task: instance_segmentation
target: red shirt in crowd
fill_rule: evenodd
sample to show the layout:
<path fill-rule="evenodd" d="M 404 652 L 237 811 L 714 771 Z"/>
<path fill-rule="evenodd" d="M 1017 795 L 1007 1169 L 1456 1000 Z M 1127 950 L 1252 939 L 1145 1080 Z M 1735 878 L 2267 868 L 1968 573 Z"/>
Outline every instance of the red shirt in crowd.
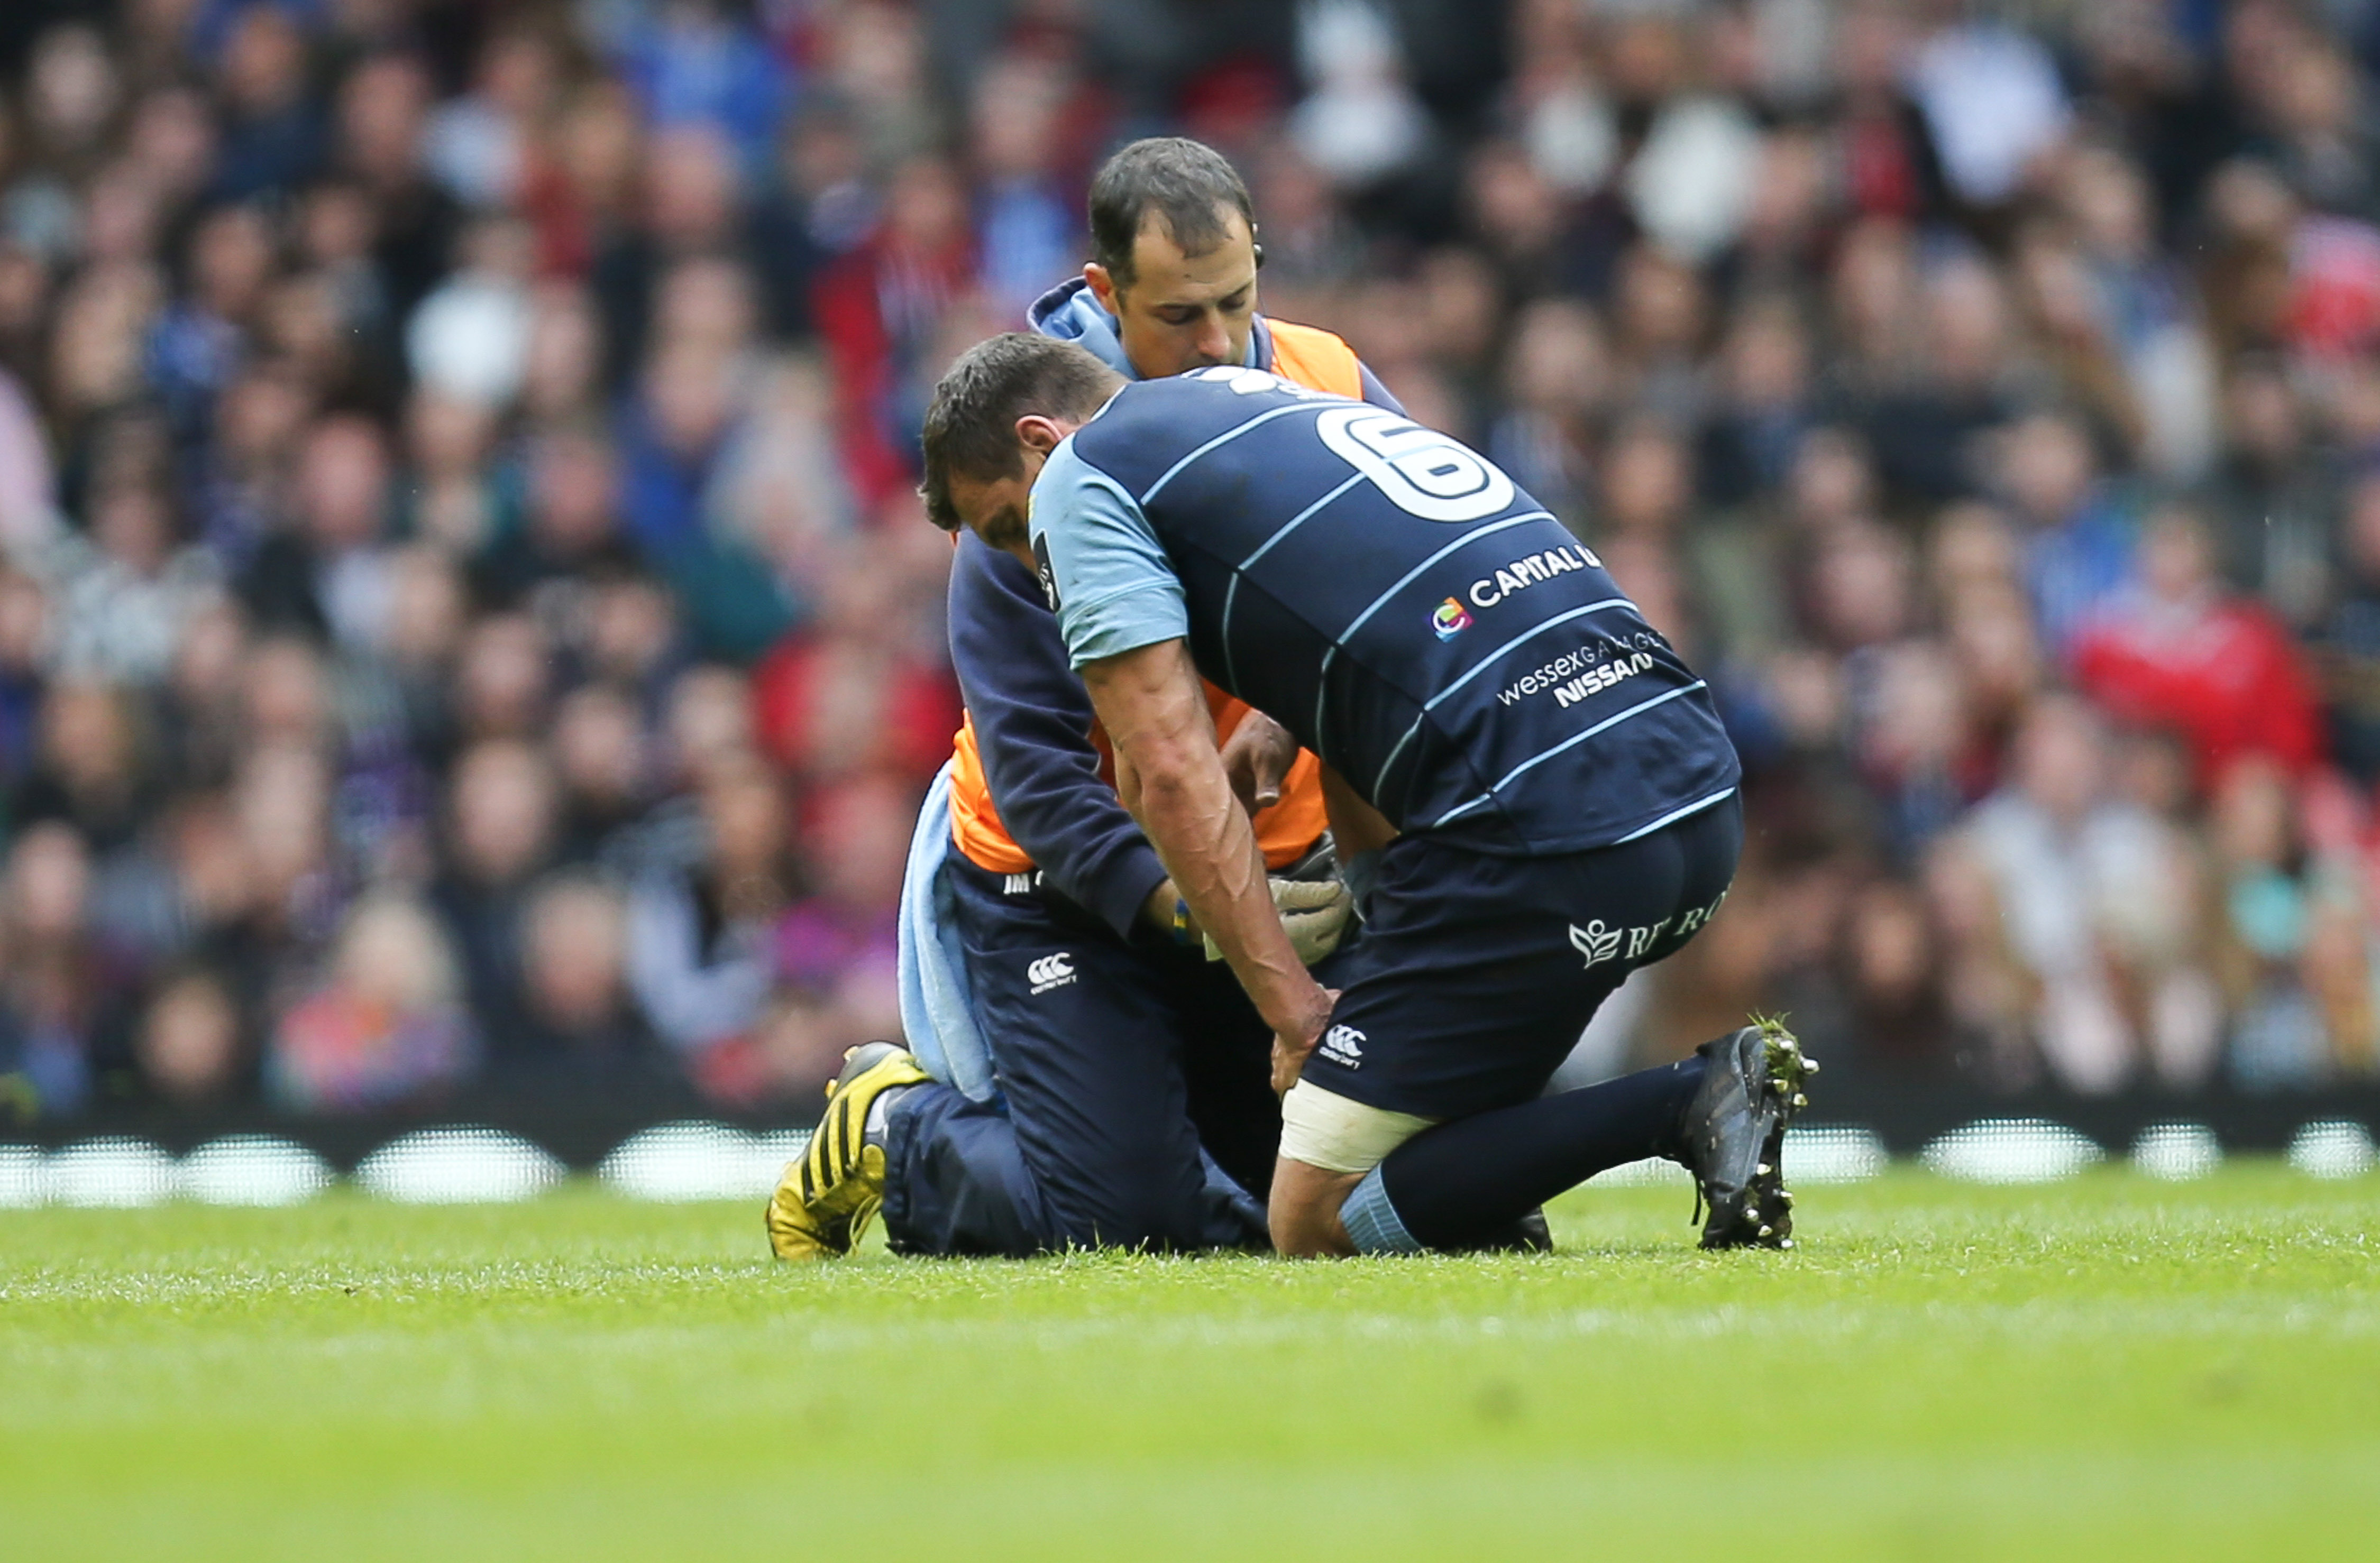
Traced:
<path fill-rule="evenodd" d="M 2268 755 L 2300 774 L 2325 757 L 2318 698 L 2309 670 L 2282 625 L 2254 604 L 2236 599 L 2202 600 L 2192 604 L 2169 604 L 2143 596 L 2129 596 L 2083 629 L 2073 649 L 2075 679 L 2085 693 L 2120 721 L 2174 732 L 2188 744 L 2201 786 L 2210 786 L 2234 759 L 2248 754 Z"/>
<path fill-rule="evenodd" d="M 753 701 L 758 733 L 765 752 L 791 773 L 808 778 L 855 770 L 883 770 L 923 784 L 947 758 L 963 714 L 958 693 L 948 669 L 830 636 L 796 635 L 773 648 L 753 670 Z"/>

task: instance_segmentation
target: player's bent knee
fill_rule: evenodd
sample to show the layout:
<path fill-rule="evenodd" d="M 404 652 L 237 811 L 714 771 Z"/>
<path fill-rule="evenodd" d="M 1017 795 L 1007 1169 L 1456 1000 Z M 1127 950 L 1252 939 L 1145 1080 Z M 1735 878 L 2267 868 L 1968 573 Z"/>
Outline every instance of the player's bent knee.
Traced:
<path fill-rule="evenodd" d="M 1350 1255 L 1356 1252 L 1340 1218 L 1340 1210 L 1350 1190 L 1360 1181 L 1359 1174 L 1330 1172 L 1284 1157 L 1278 1164 L 1268 1207 L 1268 1223 L 1275 1252 L 1288 1258 Z"/>
<path fill-rule="evenodd" d="M 1407 1249 L 1411 1241 L 1367 1241 L 1384 1228 L 1378 1219 L 1350 1223 L 1344 1211 L 1351 1195 L 1378 1182 L 1378 1165 L 1397 1147 L 1435 1121 L 1427 1118 L 1370 1107 L 1302 1080 L 1284 1097 L 1281 1157 L 1268 1213 L 1274 1248 L 1284 1255 L 1302 1257 Z"/>

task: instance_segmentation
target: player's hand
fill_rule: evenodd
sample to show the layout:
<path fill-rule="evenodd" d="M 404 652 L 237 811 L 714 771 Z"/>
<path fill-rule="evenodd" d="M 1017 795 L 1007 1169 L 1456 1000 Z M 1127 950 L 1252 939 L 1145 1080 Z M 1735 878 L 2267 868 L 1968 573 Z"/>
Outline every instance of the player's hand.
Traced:
<path fill-rule="evenodd" d="M 1250 816 L 1279 802 L 1286 777 L 1295 762 L 1300 749 L 1294 738 L 1277 721 L 1251 709 L 1220 747 L 1220 757 L 1232 788 Z"/>
<path fill-rule="evenodd" d="M 1271 1085 L 1277 1096 L 1284 1095 L 1295 1084 L 1305 1062 L 1318 1042 L 1342 991 L 1317 987 L 1323 1000 L 1309 1017 L 1290 1027 L 1275 1027 L 1271 1057 Z"/>

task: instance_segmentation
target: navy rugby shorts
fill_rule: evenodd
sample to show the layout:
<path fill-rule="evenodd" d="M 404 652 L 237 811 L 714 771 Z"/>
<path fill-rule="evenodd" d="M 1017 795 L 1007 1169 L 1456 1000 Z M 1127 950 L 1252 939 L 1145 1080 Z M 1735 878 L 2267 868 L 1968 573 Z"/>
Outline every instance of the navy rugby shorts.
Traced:
<path fill-rule="evenodd" d="M 1458 848 L 1420 833 L 1400 837 L 1384 850 L 1365 900 L 1361 935 L 1316 970 L 1317 978 L 1342 994 L 1302 1077 L 1318 1087 L 1381 1109 L 1446 1121 L 1537 1097 L 1602 1001 L 1633 971 L 1681 949 L 1716 914 L 1733 876 L 1743 836 L 1740 796 L 1731 797 L 1637 841 L 1582 853 L 1536 857 L 1497 856 Z"/>

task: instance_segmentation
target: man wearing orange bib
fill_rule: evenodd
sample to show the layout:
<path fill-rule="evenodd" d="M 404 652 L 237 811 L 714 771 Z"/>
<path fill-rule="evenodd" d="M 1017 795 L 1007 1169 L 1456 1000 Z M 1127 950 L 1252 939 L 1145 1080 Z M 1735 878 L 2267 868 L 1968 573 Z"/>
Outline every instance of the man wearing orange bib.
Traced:
<path fill-rule="evenodd" d="M 1087 1245 L 1189 1249 L 1266 1245 L 1265 1201 L 1281 1126 L 1267 1072 L 1271 1033 L 1196 927 L 1155 853 L 1117 797 L 1113 757 L 1035 577 L 1017 561 L 963 534 L 954 558 L 950 609 L 952 649 L 968 715 L 920 819 L 904 893 L 902 969 L 907 1048 L 878 1042 L 854 1051 L 808 1155 L 790 1167 L 768 1210 L 772 1248 L 787 1259 L 844 1253 L 880 1206 L 892 1248 L 905 1253 L 1025 1254 Z M 1258 248 L 1247 190 L 1226 159 L 1196 141 L 1158 138 L 1123 148 L 1098 174 L 1089 198 L 1093 260 L 1031 309 L 1035 331 L 1079 344 L 1133 380 L 1243 363 L 1335 394 L 1396 406 L 1347 345 L 1333 334 L 1257 314 Z M 1208 706 L 1252 812 L 1285 927 L 1309 963 L 1336 947 L 1351 914 L 1329 849 L 1318 762 L 1302 750 L 1283 772 L 1279 730 L 1267 719 L 1209 686 Z"/>

